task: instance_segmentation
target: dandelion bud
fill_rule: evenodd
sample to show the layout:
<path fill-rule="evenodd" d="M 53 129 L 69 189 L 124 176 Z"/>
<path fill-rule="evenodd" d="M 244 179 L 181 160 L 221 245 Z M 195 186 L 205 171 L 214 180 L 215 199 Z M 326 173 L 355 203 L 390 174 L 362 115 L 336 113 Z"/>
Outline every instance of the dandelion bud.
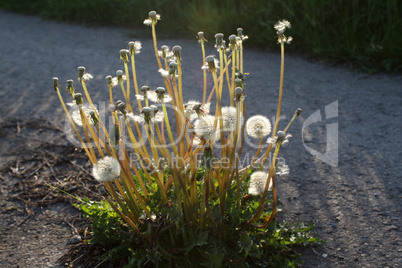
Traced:
<path fill-rule="evenodd" d="M 235 101 L 240 101 L 243 93 L 243 89 L 240 87 L 236 87 L 234 91 L 235 98 L 234 96 Z"/>
<path fill-rule="evenodd" d="M 278 131 L 277 134 L 278 138 L 278 142 L 280 142 L 284 139 L 286 135 L 285 132 L 281 131 Z"/>
<path fill-rule="evenodd" d="M 259 195 L 264 193 L 266 184 L 268 178 L 268 174 L 266 172 L 260 171 L 256 171 L 250 175 L 250 183 L 248 191 L 250 195 Z M 272 180 L 271 180 L 269 185 L 269 189 L 272 188 Z"/>
<path fill-rule="evenodd" d="M 173 47 L 172 50 L 173 53 L 176 58 L 179 59 L 181 58 L 181 52 L 182 48 L 179 46 L 177 45 Z"/>
<path fill-rule="evenodd" d="M 77 68 L 78 72 L 78 76 L 80 80 L 82 79 L 85 73 L 86 68 L 82 66 L 80 66 Z"/>
<path fill-rule="evenodd" d="M 105 78 L 107 82 L 107 85 L 111 87 L 112 86 L 113 86 L 112 76 L 110 75 L 106 76 Z"/>
<path fill-rule="evenodd" d="M 128 56 L 129 51 L 126 49 L 121 49 L 119 53 L 120 53 L 120 59 L 125 63 L 127 63 L 129 61 Z"/>
<path fill-rule="evenodd" d="M 129 45 L 129 51 L 130 55 L 136 54 L 140 53 L 140 51 L 142 47 L 142 46 L 141 42 L 137 41 L 133 42 L 132 40 L 128 45 Z"/>
<path fill-rule="evenodd" d="M 94 124 L 96 125 L 99 121 L 96 115 L 95 111 L 91 110 L 90 112 L 89 110 L 89 114 Z"/>
<path fill-rule="evenodd" d="M 235 86 L 237 87 L 241 87 L 242 89 L 243 85 L 243 80 L 239 78 L 236 78 L 235 81 Z"/>
<path fill-rule="evenodd" d="M 200 31 L 199 33 L 198 31 L 198 37 L 199 41 L 197 42 L 202 43 L 200 42 L 204 43 L 202 42 L 207 41 L 204 36 L 204 32 Z"/>
<path fill-rule="evenodd" d="M 117 100 L 115 103 L 116 107 L 117 106 L 121 103 L 124 103 L 120 100 Z"/>
<path fill-rule="evenodd" d="M 58 78 L 56 77 L 54 77 L 52 78 L 54 83 L 54 88 L 56 92 L 57 90 L 57 89 L 59 86 L 58 82 Z"/>
<path fill-rule="evenodd" d="M 302 109 L 301 108 L 297 108 L 296 113 L 295 111 L 296 116 L 300 116 L 300 115 L 302 111 Z"/>
<path fill-rule="evenodd" d="M 123 77 L 123 72 L 122 70 L 118 70 L 117 72 L 116 70 L 116 74 L 118 83 L 122 83 L 125 79 L 124 75 Z"/>
<path fill-rule="evenodd" d="M 170 76 L 174 76 L 176 72 L 177 68 L 177 63 L 175 62 L 171 62 L 169 65 L 169 74 Z"/>
<path fill-rule="evenodd" d="M 156 11 L 150 11 L 149 13 L 149 17 L 152 19 L 156 19 L 157 14 Z"/>
<path fill-rule="evenodd" d="M 74 98 L 76 102 L 76 103 L 78 106 L 82 106 L 83 105 L 83 101 L 82 96 L 80 93 L 76 93 L 75 95 L 74 93 Z"/>
<path fill-rule="evenodd" d="M 219 33 L 215 34 L 216 43 L 216 47 L 219 48 L 221 48 L 223 45 L 223 39 L 224 35 L 222 33 Z"/>
<path fill-rule="evenodd" d="M 74 80 L 70 79 L 66 81 L 67 85 L 66 90 L 67 94 L 69 91 L 73 96 L 75 92 L 73 85 L 73 81 Z"/>
<path fill-rule="evenodd" d="M 158 107 L 154 105 L 150 105 L 150 107 L 152 114 L 156 114 L 159 110 L 159 108 Z"/>
<path fill-rule="evenodd" d="M 240 37 L 240 39 L 243 35 L 243 28 L 239 28 L 238 27 L 237 32 L 238 37 Z"/>
<path fill-rule="evenodd" d="M 146 92 L 150 90 L 150 89 L 151 88 L 146 85 L 145 85 L 141 87 L 141 91 L 145 96 L 146 94 Z"/>
<path fill-rule="evenodd" d="M 143 109 L 142 107 L 141 113 L 143 114 L 145 123 L 148 124 L 149 124 L 149 123 L 151 119 L 151 113 L 152 111 L 150 107 L 144 107 Z"/>
<path fill-rule="evenodd" d="M 234 50 L 236 45 L 237 37 L 234 35 L 230 35 L 229 38 L 229 46 L 231 50 Z"/>
<path fill-rule="evenodd" d="M 126 104 L 124 102 L 120 102 L 117 106 L 116 104 L 117 109 L 119 109 L 121 113 L 126 114 L 125 107 L 126 109 Z"/>

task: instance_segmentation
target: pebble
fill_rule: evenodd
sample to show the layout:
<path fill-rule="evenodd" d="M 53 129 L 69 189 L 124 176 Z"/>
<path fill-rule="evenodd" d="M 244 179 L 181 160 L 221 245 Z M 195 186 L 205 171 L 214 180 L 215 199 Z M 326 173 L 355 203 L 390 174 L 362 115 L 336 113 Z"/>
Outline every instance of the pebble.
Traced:
<path fill-rule="evenodd" d="M 81 236 L 77 234 L 78 235 L 74 235 L 71 240 L 71 244 L 77 244 L 82 241 L 82 240 Z"/>
<path fill-rule="evenodd" d="M 329 254 L 323 254 L 322 257 L 326 258 L 328 255 Z"/>

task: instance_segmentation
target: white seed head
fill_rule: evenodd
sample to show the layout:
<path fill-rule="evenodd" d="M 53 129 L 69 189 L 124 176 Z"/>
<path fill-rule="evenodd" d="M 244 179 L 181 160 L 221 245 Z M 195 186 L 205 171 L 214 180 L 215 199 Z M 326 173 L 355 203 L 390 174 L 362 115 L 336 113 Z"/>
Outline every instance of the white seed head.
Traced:
<path fill-rule="evenodd" d="M 206 141 L 210 141 L 214 142 L 218 141 L 220 137 L 219 132 L 214 126 L 215 116 L 210 115 L 206 115 L 197 119 L 194 124 L 194 130 L 197 136 L 206 140 Z"/>
<path fill-rule="evenodd" d="M 222 112 L 223 126 L 223 130 L 226 131 L 231 132 L 236 130 L 237 113 L 237 109 L 236 108 L 231 106 L 226 106 L 228 107 L 222 107 Z M 242 125 L 243 119 L 242 115 L 240 115 L 240 118 L 239 127 Z"/>
<path fill-rule="evenodd" d="M 199 116 L 203 116 L 209 113 L 210 109 L 210 103 L 201 104 L 201 103 L 195 100 L 191 100 L 184 104 L 184 109 L 185 117 L 191 121 L 195 119 Z"/>
<path fill-rule="evenodd" d="M 121 170 L 119 162 L 113 157 L 109 156 L 106 156 L 106 157 L 100 160 L 94 165 L 92 170 L 92 174 L 97 181 L 102 182 L 106 182 L 111 181 L 118 177 L 120 174 L 120 170 Z"/>
<path fill-rule="evenodd" d="M 261 138 L 259 139 L 266 137 L 271 131 L 271 124 L 268 118 L 264 116 L 260 115 L 256 115 L 251 117 L 247 120 L 246 125 L 247 134 L 252 137 L 255 138 Z"/>
<path fill-rule="evenodd" d="M 71 117 L 76 125 L 81 126 L 82 128 L 83 124 L 81 117 L 80 111 L 79 109 L 75 109 L 71 112 L 70 113 Z M 84 106 L 86 105 L 82 106 L 82 109 L 86 118 L 87 118 L 88 122 L 90 125 L 94 125 L 94 123 L 93 119 L 90 114 L 90 113 L 92 110 L 90 106 Z M 98 112 L 96 109 L 96 113 Z"/>
<path fill-rule="evenodd" d="M 266 172 L 260 171 L 255 171 L 255 172 L 251 174 L 249 187 L 248 192 L 251 195 L 256 195 L 263 194 L 264 192 L 267 181 L 268 175 Z M 272 179 L 270 182 L 269 189 L 273 188 L 272 187 Z"/>

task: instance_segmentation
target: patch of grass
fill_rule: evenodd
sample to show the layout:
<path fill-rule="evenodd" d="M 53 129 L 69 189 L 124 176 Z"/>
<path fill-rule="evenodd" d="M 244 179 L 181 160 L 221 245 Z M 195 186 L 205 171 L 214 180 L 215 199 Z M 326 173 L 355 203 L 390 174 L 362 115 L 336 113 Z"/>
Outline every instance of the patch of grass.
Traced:
<path fill-rule="evenodd" d="M 163 18 L 175 23 L 171 23 L 161 26 L 160 31 L 170 36 L 189 36 L 194 37 L 199 30 L 208 33 L 222 32 L 228 37 L 236 27 L 244 27 L 245 33 L 252 37 L 250 44 L 264 48 L 271 48 L 276 35 L 272 28 L 273 23 L 280 19 L 290 19 L 298 30 L 291 33 L 298 42 L 297 51 L 320 59 L 338 64 L 345 64 L 363 69 L 369 72 L 385 71 L 391 73 L 396 73 L 402 71 L 402 22 L 402 7 L 398 0 L 386 0 L 382 1 L 372 0 L 303 0 L 274 0 L 270 1 L 260 0 L 249 1 L 229 0 L 216 1 L 206 0 L 187 1 L 183 0 L 170 1 L 160 0 L 141 1 L 137 0 L 15 0 L 2 0 L 0 4 L 0 8 L 13 11 L 37 15 L 50 19 L 79 23 L 114 26 L 137 27 L 141 26 L 144 14 L 153 9 L 160 13 Z M 213 36 L 206 36 L 208 40 Z"/>

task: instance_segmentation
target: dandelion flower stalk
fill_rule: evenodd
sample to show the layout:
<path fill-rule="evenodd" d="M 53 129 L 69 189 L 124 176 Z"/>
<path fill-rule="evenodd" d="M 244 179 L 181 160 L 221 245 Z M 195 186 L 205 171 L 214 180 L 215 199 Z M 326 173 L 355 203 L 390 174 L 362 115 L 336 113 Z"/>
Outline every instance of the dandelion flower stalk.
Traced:
<path fill-rule="evenodd" d="M 204 37 L 204 32 L 200 31 L 198 34 L 199 42 L 201 46 L 203 63 L 203 67 L 205 64 L 205 46 L 204 44 L 206 40 Z M 203 99 L 202 103 L 204 104 L 206 102 L 207 84 L 207 71 L 205 68 L 203 71 Z"/>
<path fill-rule="evenodd" d="M 79 139 L 81 144 L 90 160 L 92 164 L 96 163 L 97 162 L 96 158 L 93 158 L 81 136 L 78 131 L 73 120 L 70 115 L 66 107 L 62 97 L 60 93 L 58 82 L 58 78 L 54 77 L 53 79 L 54 83 L 54 87 L 58 95 L 59 99 L 66 114 L 72 127 L 73 127 L 74 131 Z"/>
<path fill-rule="evenodd" d="M 137 53 L 139 53 L 139 49 L 141 48 L 141 43 L 137 42 L 129 42 L 129 48 L 131 63 L 131 65 L 133 77 L 134 86 L 136 95 L 139 95 L 139 90 L 137 80 L 136 70 L 135 63 L 135 59 L 134 55 Z M 142 109 L 141 101 L 137 99 L 139 109 Z"/>

